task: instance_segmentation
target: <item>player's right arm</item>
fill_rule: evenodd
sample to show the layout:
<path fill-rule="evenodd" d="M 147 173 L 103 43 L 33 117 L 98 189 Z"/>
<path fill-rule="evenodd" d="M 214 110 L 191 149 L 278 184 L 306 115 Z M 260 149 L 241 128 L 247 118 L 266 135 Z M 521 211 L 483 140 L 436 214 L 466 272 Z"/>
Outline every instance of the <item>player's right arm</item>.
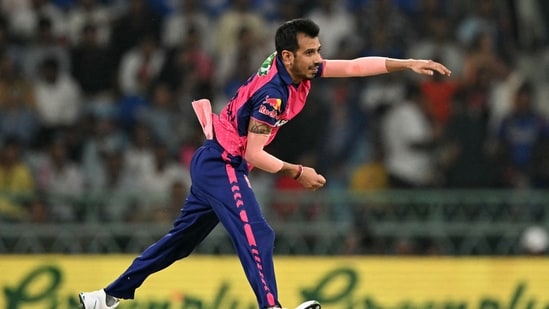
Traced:
<path fill-rule="evenodd" d="M 316 172 L 313 168 L 285 162 L 268 153 L 264 149 L 273 128 L 266 124 L 251 118 L 248 128 L 247 144 L 246 151 L 244 156 L 247 162 L 257 168 L 273 173 L 279 173 L 286 176 L 292 177 L 302 184 L 307 190 L 315 190 L 323 186 L 326 181 L 324 177 Z"/>

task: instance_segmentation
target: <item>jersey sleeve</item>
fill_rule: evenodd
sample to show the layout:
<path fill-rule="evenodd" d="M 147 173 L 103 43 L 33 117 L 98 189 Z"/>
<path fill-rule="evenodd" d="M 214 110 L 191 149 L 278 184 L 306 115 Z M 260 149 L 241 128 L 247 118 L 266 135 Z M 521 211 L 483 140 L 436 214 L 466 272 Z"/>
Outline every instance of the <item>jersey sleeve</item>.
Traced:
<path fill-rule="evenodd" d="M 255 94 L 252 98 L 252 108 L 251 117 L 258 121 L 266 124 L 272 127 L 275 127 L 275 125 L 280 118 L 280 116 L 285 106 L 286 101 L 285 97 L 282 92 L 278 89 L 274 87 L 271 87 L 262 89 Z"/>

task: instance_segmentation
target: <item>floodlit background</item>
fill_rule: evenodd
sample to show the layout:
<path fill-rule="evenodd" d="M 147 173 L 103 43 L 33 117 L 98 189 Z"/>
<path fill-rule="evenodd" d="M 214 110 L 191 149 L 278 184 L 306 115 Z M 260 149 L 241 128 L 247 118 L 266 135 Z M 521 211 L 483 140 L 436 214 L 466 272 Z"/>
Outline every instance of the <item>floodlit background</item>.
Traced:
<path fill-rule="evenodd" d="M 209 97 L 218 111 L 274 49 L 274 31 L 283 21 L 298 17 L 309 17 L 319 24 L 323 57 L 348 59 L 368 55 L 439 60 L 452 70 L 452 77 L 422 77 L 406 72 L 366 78 L 315 80 L 305 110 L 295 119 L 284 126 L 268 150 L 286 161 L 312 166 L 328 178 L 326 188 L 312 194 L 302 190 L 294 180 L 254 170 L 249 175 L 267 219 L 277 233 L 275 252 L 281 259 L 281 284 L 293 286 L 288 306 L 304 298 L 311 283 L 301 274 L 297 283 L 290 284 L 296 260 L 314 269 L 314 284 L 339 267 L 329 263 L 351 261 L 363 266 L 351 267 L 363 281 L 371 271 L 393 269 L 384 259 L 398 259 L 402 272 L 417 270 L 411 261 L 430 262 L 439 272 L 429 281 L 483 282 L 472 287 L 475 307 L 533 302 L 545 306 L 540 289 L 544 281 L 529 274 L 547 266 L 549 179 L 549 2 L 541 0 L 323 0 L 319 1 L 297 0 L 2 0 L 0 10 L 0 273 L 17 268 L 17 274 L 0 275 L 7 308 L 28 308 L 8 302 L 24 299 L 15 289 L 30 275 L 29 291 L 39 292 L 54 280 L 59 280 L 62 293 L 54 293 L 47 306 L 40 297 L 35 308 L 69 308 L 75 292 L 105 285 L 122 271 L 133 257 L 166 232 L 182 206 L 190 184 L 188 165 L 193 152 L 204 139 L 190 103 L 194 99 Z M 373 308 L 411 304 L 460 300 L 466 282 L 440 293 L 407 295 L 400 286 L 395 287 L 396 299 L 382 300 L 380 290 L 362 284 L 358 296 L 331 303 L 334 308 Z M 229 239 L 220 226 L 196 249 L 198 257 L 180 270 L 167 270 L 183 281 L 195 279 L 185 269 L 230 258 L 231 276 L 212 279 L 211 290 L 243 277 Z M 106 265 L 79 287 L 77 269 Z M 483 267 L 472 277 L 460 277 L 457 270 L 472 267 L 477 261 Z M 210 308 L 215 305 L 188 301 L 187 308 Z M 24 259 L 30 262 L 20 269 L 12 265 Z M 418 285 L 419 276 L 403 277 Z M 152 298 L 166 299 L 165 294 L 152 294 Z M 357 298 L 362 305 L 348 305 Z M 170 290 L 178 287 L 170 278 Z"/>

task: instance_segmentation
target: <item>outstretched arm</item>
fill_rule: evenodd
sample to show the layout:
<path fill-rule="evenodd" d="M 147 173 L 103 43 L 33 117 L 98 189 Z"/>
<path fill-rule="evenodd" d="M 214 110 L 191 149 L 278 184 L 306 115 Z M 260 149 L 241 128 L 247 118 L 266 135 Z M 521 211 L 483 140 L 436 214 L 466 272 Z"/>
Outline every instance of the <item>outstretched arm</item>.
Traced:
<path fill-rule="evenodd" d="M 436 72 L 443 75 L 449 76 L 452 72 L 443 65 L 437 62 L 430 60 L 400 59 L 371 56 L 372 57 L 363 57 L 350 60 L 325 60 L 324 67 L 323 77 L 360 77 L 376 75 L 392 72 L 400 71 L 409 69 L 419 74 L 432 75 Z"/>

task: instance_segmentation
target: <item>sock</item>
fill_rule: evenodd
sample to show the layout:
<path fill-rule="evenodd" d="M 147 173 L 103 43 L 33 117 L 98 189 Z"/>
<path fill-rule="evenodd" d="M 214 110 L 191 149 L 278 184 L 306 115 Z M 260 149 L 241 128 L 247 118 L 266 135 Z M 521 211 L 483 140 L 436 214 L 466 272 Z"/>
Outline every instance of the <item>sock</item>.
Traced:
<path fill-rule="evenodd" d="M 108 295 L 106 295 L 106 302 L 107 306 L 111 306 L 117 303 L 118 301 L 119 300 L 115 297 Z"/>

